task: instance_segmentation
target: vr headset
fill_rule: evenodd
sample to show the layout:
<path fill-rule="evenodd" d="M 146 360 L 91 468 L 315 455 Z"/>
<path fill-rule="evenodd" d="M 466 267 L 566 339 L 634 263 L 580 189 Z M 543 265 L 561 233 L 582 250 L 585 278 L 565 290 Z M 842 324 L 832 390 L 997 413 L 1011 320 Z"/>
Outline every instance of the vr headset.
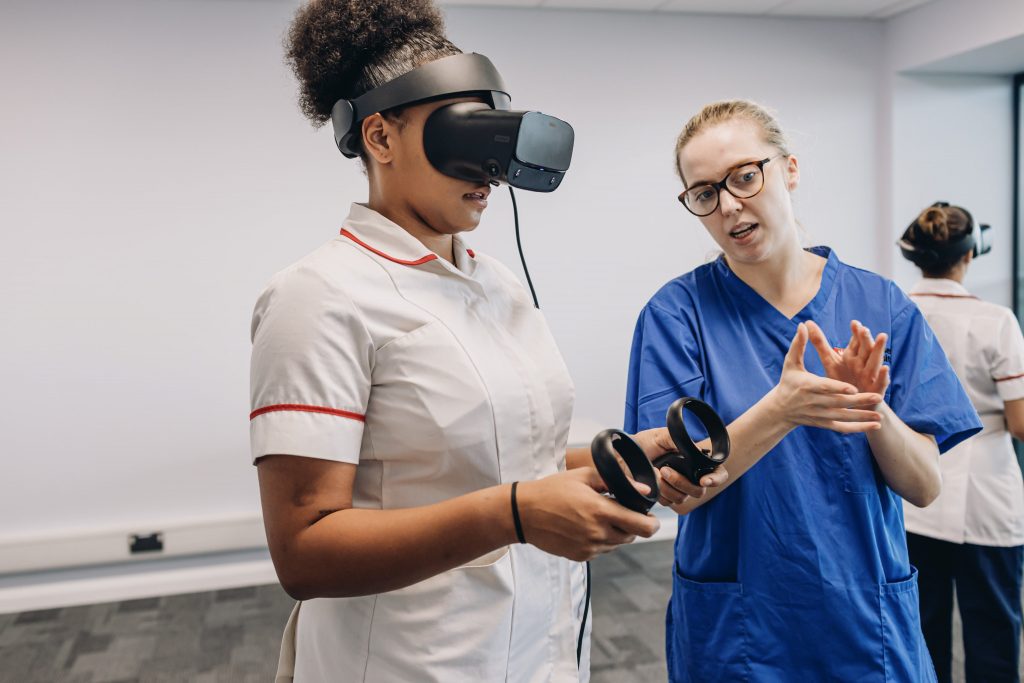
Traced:
<path fill-rule="evenodd" d="M 440 172 L 451 177 L 478 183 L 506 183 L 517 188 L 548 193 L 558 187 L 570 165 L 575 133 L 569 123 L 538 112 L 510 111 L 510 98 L 503 80 L 489 59 L 476 53 L 449 56 L 421 66 L 352 100 L 340 99 L 332 108 L 332 123 L 337 147 L 348 158 L 358 157 L 361 146 L 361 123 L 370 115 L 396 108 L 442 99 L 478 96 L 483 101 L 452 104 L 435 110 L 426 121 L 423 137 L 427 159 Z"/>
<path fill-rule="evenodd" d="M 921 268 L 932 268 L 954 263 L 967 252 L 973 251 L 974 258 L 991 252 L 991 240 L 988 234 L 991 227 L 987 224 L 980 224 L 976 233 L 973 218 L 969 212 L 961 207 L 955 207 L 964 212 L 967 218 L 967 229 L 958 239 L 942 242 L 937 242 L 921 231 L 916 219 L 905 231 L 898 243 L 903 256 Z M 948 202 L 935 202 L 932 207 L 943 208 L 951 206 Z"/>

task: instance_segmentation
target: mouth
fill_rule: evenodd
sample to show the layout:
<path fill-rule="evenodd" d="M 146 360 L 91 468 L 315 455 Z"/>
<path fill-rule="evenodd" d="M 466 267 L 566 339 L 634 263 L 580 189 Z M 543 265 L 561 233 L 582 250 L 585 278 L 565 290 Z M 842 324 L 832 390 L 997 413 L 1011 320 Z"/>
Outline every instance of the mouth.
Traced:
<path fill-rule="evenodd" d="M 490 193 L 490 188 L 483 188 L 463 195 L 463 199 L 471 202 L 481 208 L 486 208 L 487 204 L 487 199 Z"/>
<path fill-rule="evenodd" d="M 742 223 L 728 233 L 731 238 L 738 241 L 742 241 L 754 233 L 759 227 L 759 223 Z"/>

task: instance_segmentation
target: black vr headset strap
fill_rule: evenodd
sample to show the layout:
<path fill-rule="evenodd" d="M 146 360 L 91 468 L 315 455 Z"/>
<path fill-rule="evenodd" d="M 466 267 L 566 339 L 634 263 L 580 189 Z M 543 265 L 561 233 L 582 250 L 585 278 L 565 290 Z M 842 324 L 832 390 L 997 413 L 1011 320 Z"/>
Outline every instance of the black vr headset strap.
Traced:
<path fill-rule="evenodd" d="M 449 56 L 426 64 L 381 85 L 352 100 L 342 99 L 335 103 L 331 115 L 336 143 L 344 155 L 350 158 L 358 156 L 358 144 L 352 144 L 360 123 L 372 114 L 436 98 L 478 94 L 488 98 L 491 106 L 497 109 L 509 109 L 510 99 L 504 81 L 491 61 L 485 56 L 475 53 L 468 53 Z"/>

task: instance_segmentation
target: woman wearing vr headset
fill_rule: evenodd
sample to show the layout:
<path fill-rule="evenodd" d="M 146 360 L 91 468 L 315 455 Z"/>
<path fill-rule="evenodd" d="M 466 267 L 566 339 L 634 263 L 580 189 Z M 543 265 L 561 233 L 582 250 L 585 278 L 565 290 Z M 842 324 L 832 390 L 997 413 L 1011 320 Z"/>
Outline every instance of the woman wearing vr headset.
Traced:
<path fill-rule="evenodd" d="M 1024 440 L 1024 336 L 1011 309 L 977 299 L 962 284 L 973 259 L 989 250 L 983 239 L 987 226 L 976 226 L 968 210 L 940 202 L 925 209 L 907 229 L 899 243 L 904 256 L 920 268 L 924 277 L 910 292 L 941 343 L 985 426 L 980 435 L 955 447 L 940 459 L 944 490 L 927 510 L 904 506 L 910 560 L 919 570 L 921 622 L 940 683 L 951 682 L 952 618 L 954 588 L 963 626 L 966 681 L 1018 682 L 1021 629 L 1021 585 L 1024 560 L 1024 485 L 1010 436 Z"/>
<path fill-rule="evenodd" d="M 257 303 L 253 319 L 251 438 L 270 550 L 281 583 L 299 602 L 286 629 L 278 680 L 317 681 L 584 681 L 589 679 L 589 629 L 583 561 L 657 530 L 655 518 L 628 510 L 599 493 L 604 486 L 585 451 L 565 450 L 574 389 L 545 322 L 514 275 L 494 260 L 469 250 L 459 235 L 478 226 L 492 187 L 486 178 L 470 181 L 442 174 L 426 157 L 424 126 L 432 113 L 464 101 L 486 105 L 503 84 L 480 55 L 464 55 L 444 37 L 440 12 L 424 0 L 318 0 L 299 9 L 287 37 L 288 58 L 300 82 L 302 110 L 317 124 L 335 119 L 340 149 L 362 157 L 369 183 L 369 201 L 353 205 L 339 236 L 275 276 Z M 429 81 L 425 88 L 454 77 L 449 89 L 384 110 L 363 111 L 366 93 L 394 92 L 402 77 Z M 654 442 L 670 443 L 663 430 L 636 435 L 653 457 L 667 450 Z M 431 68 L 429 80 L 413 72 Z"/>
<path fill-rule="evenodd" d="M 684 189 L 679 198 L 723 250 L 719 258 L 666 284 L 643 309 L 635 331 L 628 384 L 625 429 L 632 431 L 659 424 L 668 404 L 680 396 L 695 396 L 709 403 L 729 425 L 729 433 L 755 425 L 761 448 L 735 452 L 731 459 L 729 484 L 673 508 L 680 513 L 673 592 L 667 615 L 666 647 L 671 681 L 929 681 L 935 678 L 920 630 L 915 572 L 908 562 L 900 499 L 925 507 L 941 490 L 937 456 L 979 430 L 977 416 L 917 307 L 890 280 L 844 264 L 828 247 L 802 248 L 791 197 L 800 180 L 799 167 L 776 120 L 759 105 L 741 100 L 709 104 L 686 124 L 676 145 L 676 164 Z"/>

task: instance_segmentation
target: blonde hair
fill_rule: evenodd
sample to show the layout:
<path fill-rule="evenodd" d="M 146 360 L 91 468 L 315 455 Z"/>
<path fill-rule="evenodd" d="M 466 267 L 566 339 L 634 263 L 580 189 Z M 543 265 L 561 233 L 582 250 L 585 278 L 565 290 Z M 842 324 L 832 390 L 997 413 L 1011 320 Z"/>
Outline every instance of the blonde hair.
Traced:
<path fill-rule="evenodd" d="M 776 118 L 764 107 L 754 102 L 745 100 L 727 100 L 712 103 L 705 106 L 687 122 L 677 139 L 675 150 L 675 164 L 676 170 L 685 185 L 686 181 L 679 162 L 680 152 L 697 134 L 708 128 L 738 118 L 750 121 L 760 126 L 765 141 L 778 149 L 780 153 L 789 156 L 788 142 Z"/>

